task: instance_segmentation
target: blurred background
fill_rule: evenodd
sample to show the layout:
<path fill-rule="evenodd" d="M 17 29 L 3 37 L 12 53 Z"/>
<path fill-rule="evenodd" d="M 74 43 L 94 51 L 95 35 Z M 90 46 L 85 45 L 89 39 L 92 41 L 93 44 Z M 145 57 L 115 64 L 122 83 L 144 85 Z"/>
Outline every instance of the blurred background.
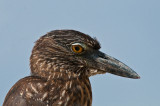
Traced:
<path fill-rule="evenodd" d="M 41 36 L 52 30 L 59 29 L 72 29 L 80 31 L 98 39 L 102 47 L 100 50 L 116 58 L 125 63 L 137 72 L 141 77 L 141 79 L 135 80 L 121 77 L 109 74 L 100 75 L 94 76 L 90 78 L 93 92 L 93 106 L 160 106 L 160 31 L 160 0 L 87 0 L 18 0 L 0 0 L 0 104 L 1 106 L 7 93 L 12 86 L 20 79 L 30 74 L 29 63 L 29 59 L 34 42 Z"/>

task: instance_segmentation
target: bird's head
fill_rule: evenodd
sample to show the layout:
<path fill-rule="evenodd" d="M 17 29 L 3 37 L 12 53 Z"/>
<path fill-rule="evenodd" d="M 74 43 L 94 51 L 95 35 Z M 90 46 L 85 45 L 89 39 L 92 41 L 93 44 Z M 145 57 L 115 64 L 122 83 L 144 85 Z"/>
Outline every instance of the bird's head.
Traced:
<path fill-rule="evenodd" d="M 100 51 L 99 52 L 100 46 L 99 42 L 95 39 L 91 38 L 90 36 L 80 32 L 72 30 L 56 30 L 50 32 L 43 36 L 38 40 L 37 41 L 33 49 L 30 59 L 31 74 L 33 75 L 47 78 L 51 76 L 57 78 L 73 78 L 82 76 L 86 76 L 89 77 L 98 74 L 103 74 L 107 72 L 113 74 L 118 75 L 124 77 L 133 78 L 135 79 L 140 78 L 137 73 L 133 71 L 133 70 L 123 63 L 116 59 Z"/>

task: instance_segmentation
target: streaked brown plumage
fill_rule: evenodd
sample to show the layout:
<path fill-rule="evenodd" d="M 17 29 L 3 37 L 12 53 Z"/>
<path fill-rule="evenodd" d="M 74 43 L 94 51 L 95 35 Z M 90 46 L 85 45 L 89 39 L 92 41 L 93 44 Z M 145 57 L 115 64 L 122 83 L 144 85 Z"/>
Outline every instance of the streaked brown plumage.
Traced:
<path fill-rule="evenodd" d="M 94 39 L 87 35 L 77 31 L 71 30 L 56 30 L 48 33 L 40 38 L 36 43 L 32 51 L 30 59 L 31 76 L 26 77 L 20 80 L 11 88 L 4 101 L 3 106 L 92 106 L 92 92 L 89 77 L 98 74 L 103 74 L 107 72 L 117 75 L 130 78 L 139 78 L 138 74 L 137 74 L 130 68 L 119 61 L 99 51 L 100 45 L 96 39 Z"/>

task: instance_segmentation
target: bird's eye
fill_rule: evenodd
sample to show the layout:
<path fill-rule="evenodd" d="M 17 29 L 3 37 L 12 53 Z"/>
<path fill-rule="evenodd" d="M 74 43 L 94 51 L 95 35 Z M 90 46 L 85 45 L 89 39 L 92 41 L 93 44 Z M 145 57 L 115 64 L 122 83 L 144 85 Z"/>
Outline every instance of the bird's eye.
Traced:
<path fill-rule="evenodd" d="M 72 51 L 76 53 L 82 53 L 84 50 L 84 48 L 80 45 L 72 45 Z"/>

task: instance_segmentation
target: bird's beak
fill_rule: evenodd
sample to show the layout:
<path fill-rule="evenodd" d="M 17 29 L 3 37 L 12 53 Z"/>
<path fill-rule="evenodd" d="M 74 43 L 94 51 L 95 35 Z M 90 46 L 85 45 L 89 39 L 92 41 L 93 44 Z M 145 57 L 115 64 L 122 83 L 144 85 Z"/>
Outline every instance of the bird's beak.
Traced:
<path fill-rule="evenodd" d="M 138 79 L 141 77 L 138 74 L 129 67 L 123 63 L 116 59 L 110 56 L 99 51 L 94 53 L 92 54 L 94 55 L 89 55 L 92 57 L 89 57 L 93 59 L 91 59 L 92 61 L 92 67 L 95 69 L 97 69 L 97 71 L 101 71 L 103 73 L 107 72 L 113 74 L 120 76 L 125 77 L 136 79 Z"/>

